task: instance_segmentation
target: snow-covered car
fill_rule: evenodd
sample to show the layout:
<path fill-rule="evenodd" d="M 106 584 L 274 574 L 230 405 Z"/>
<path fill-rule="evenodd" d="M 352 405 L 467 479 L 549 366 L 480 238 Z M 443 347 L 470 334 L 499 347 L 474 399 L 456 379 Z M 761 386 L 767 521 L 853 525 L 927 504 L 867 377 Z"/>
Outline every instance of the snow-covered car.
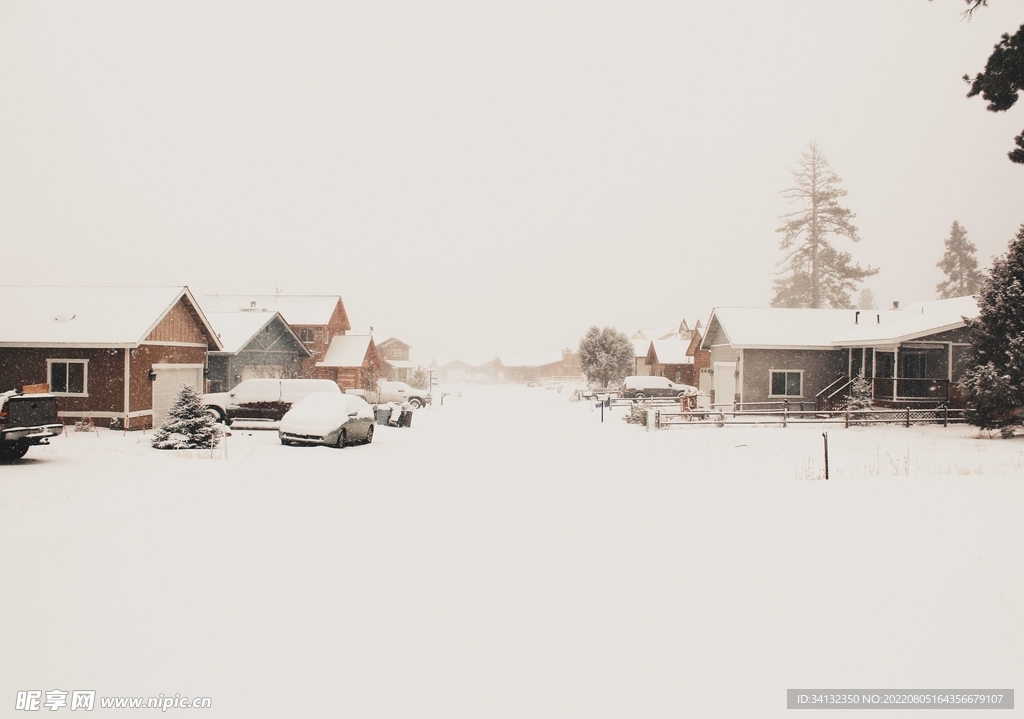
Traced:
<path fill-rule="evenodd" d="M 282 418 L 279 429 L 279 438 L 283 445 L 327 445 L 341 448 L 349 444 L 361 443 L 366 444 L 372 442 L 374 427 L 374 410 L 366 401 L 354 395 L 337 393 L 313 393 L 296 403 Z"/>
<path fill-rule="evenodd" d="M 670 397 L 697 397 L 700 393 L 698 389 L 690 385 L 674 383 L 665 377 L 655 376 L 630 376 L 625 378 L 621 392 L 621 396 L 627 398 Z"/>
<path fill-rule="evenodd" d="M 432 402 L 432 396 L 428 391 L 414 388 L 404 382 L 379 380 L 377 392 L 367 392 L 367 397 L 379 405 L 393 402 L 400 403 L 407 403 L 414 409 L 418 409 Z"/>
<path fill-rule="evenodd" d="M 7 461 L 17 460 L 24 456 L 31 445 L 48 444 L 48 439 L 58 435 L 63 431 L 64 427 L 57 414 L 56 397 L 48 393 L 24 394 L 18 391 L 0 392 L 0 460 Z"/>
<path fill-rule="evenodd" d="M 203 401 L 207 409 L 220 421 L 230 424 L 233 420 L 243 419 L 280 420 L 295 403 L 314 393 L 342 394 L 340 388 L 334 381 L 326 379 L 292 379 L 254 378 L 243 381 L 228 392 L 203 394 Z"/>

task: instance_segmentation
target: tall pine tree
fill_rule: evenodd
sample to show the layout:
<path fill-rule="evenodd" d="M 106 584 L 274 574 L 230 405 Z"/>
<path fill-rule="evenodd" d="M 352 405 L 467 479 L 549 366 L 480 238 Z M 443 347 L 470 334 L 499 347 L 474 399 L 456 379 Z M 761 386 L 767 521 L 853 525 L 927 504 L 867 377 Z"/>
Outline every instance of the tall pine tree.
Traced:
<path fill-rule="evenodd" d="M 937 265 L 946 275 L 946 279 L 935 287 L 940 300 L 977 294 L 983 275 L 978 269 L 978 262 L 975 255 L 976 247 L 967 237 L 966 231 L 955 220 L 952 224 L 949 237 L 945 241 L 945 252 L 941 260 Z"/>
<path fill-rule="evenodd" d="M 856 228 L 850 221 L 856 216 L 837 201 L 848 193 L 839 187 L 841 181 L 833 171 L 816 143 L 811 142 L 797 169 L 792 171 L 795 185 L 783 191 L 782 195 L 798 206 L 796 210 L 781 217 L 786 223 L 776 231 L 784 234 L 779 248 L 789 253 L 777 264 L 789 275 L 775 280 L 775 295 L 770 304 L 777 307 L 846 308 L 851 307 L 851 294 L 862 280 L 877 273 L 877 269 L 861 267 L 851 263 L 851 254 L 837 250 L 828 240 L 829 235 L 843 236 L 855 243 L 860 241 Z"/>
<path fill-rule="evenodd" d="M 983 282 L 978 295 L 979 317 L 968 322 L 974 351 L 974 365 L 967 373 L 961 383 L 971 410 L 970 421 L 986 430 L 1019 423 L 1024 405 L 1024 227 L 1023 225 L 1005 255 L 995 260 L 989 275 Z"/>

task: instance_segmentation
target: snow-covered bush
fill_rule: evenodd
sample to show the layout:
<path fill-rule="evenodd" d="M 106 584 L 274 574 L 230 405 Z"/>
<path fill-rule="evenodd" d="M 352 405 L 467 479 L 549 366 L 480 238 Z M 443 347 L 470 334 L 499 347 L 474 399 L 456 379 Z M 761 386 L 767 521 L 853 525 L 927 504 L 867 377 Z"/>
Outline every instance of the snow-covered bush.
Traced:
<path fill-rule="evenodd" d="M 96 430 L 96 427 L 91 418 L 85 417 L 77 420 L 74 425 L 74 432 L 92 432 Z"/>
<path fill-rule="evenodd" d="M 628 423 L 646 426 L 647 422 L 647 413 L 651 406 L 651 402 L 633 402 L 628 413 L 622 418 Z"/>
<path fill-rule="evenodd" d="M 159 449 L 197 449 L 206 448 L 211 449 L 216 446 L 222 434 L 221 429 L 212 415 L 206 410 L 200 394 L 189 385 L 183 385 L 165 420 L 155 433 L 152 442 L 153 447 Z"/>

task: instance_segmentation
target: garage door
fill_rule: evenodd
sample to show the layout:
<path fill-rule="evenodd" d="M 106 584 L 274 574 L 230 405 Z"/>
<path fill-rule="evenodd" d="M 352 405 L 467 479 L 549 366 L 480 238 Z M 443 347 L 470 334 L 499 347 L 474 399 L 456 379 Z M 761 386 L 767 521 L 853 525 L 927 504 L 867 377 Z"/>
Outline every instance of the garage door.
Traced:
<path fill-rule="evenodd" d="M 183 385 L 188 384 L 198 391 L 202 392 L 203 367 L 199 365 L 154 365 L 156 378 L 153 384 L 153 426 L 157 427 L 162 423 Z"/>

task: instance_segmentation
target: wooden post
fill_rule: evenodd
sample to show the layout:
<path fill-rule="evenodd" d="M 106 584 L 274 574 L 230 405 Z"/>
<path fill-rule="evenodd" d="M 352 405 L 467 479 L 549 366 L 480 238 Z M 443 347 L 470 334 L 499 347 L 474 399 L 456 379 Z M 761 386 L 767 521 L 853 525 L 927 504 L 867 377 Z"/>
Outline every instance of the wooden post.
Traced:
<path fill-rule="evenodd" d="M 788 411 L 789 405 L 788 400 L 783 400 L 783 427 L 786 428 L 788 423 Z"/>
<path fill-rule="evenodd" d="M 943 409 L 943 426 L 948 428 L 948 406 L 944 404 Z"/>
<path fill-rule="evenodd" d="M 846 409 L 845 416 L 845 423 L 844 428 L 849 428 L 850 424 L 850 412 L 849 405 Z"/>
<path fill-rule="evenodd" d="M 828 447 L 827 432 L 823 432 L 824 448 L 824 471 L 825 479 L 828 480 L 829 478 L 829 468 L 828 451 Z"/>
<path fill-rule="evenodd" d="M 908 406 L 906 410 L 905 428 L 910 426 L 911 411 L 911 408 Z"/>

